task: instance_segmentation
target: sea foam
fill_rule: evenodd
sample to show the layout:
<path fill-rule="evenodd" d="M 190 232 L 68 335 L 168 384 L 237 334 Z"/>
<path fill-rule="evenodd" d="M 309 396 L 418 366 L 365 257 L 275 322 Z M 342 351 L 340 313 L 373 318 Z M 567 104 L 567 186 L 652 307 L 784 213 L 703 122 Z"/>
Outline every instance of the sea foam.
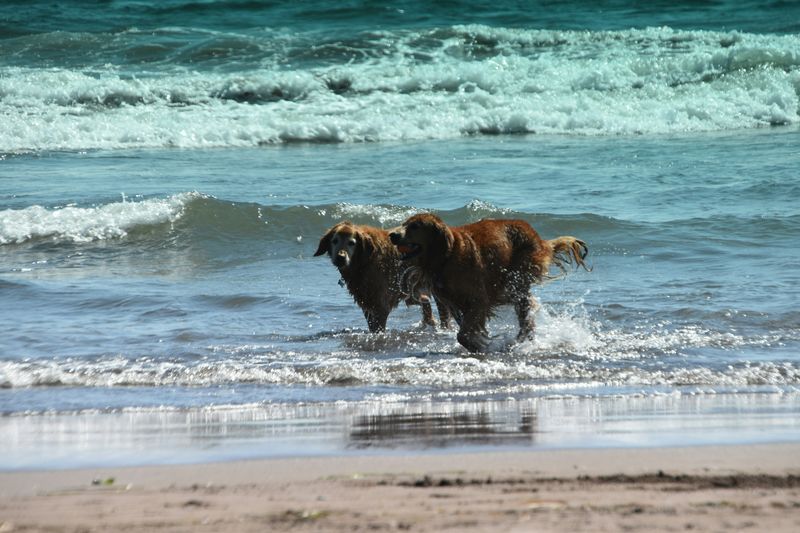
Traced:
<path fill-rule="evenodd" d="M 607 328 L 579 316 L 562 316 L 545 312 L 537 338 L 481 358 L 472 357 L 458 348 L 454 332 L 388 332 L 378 337 L 354 331 L 327 335 L 341 345 L 334 350 L 314 350 L 317 335 L 300 346 L 304 351 L 286 351 L 270 345 L 209 345 L 206 352 L 173 357 L 167 360 L 147 355 L 131 356 L 116 355 L 0 361 L 0 388 L 65 386 L 100 387 L 212 386 L 246 384 L 297 386 L 406 387 L 417 395 L 446 390 L 445 395 L 498 395 L 511 396 L 570 394 L 577 389 L 628 388 L 634 390 L 681 387 L 704 391 L 719 388 L 748 390 L 760 387 L 773 387 L 777 390 L 796 390 L 800 382 L 800 367 L 793 361 L 742 361 L 735 358 L 715 361 L 693 361 L 683 354 L 699 348 L 725 352 L 785 342 L 789 338 L 772 335 L 745 336 L 695 327 L 680 327 L 673 329 L 643 328 L 628 332 Z M 502 340 L 507 330 L 502 330 L 494 341 Z"/>
<path fill-rule="evenodd" d="M 800 83 L 800 38 L 794 35 L 780 36 L 655 28 L 601 32 L 518 30 L 473 25 L 423 31 L 376 32 L 359 36 L 350 43 L 312 42 L 304 35 L 263 57 L 257 69 L 251 61 L 196 71 L 177 68 L 125 74 L 115 65 L 79 70 L 7 67 L 0 70 L 0 111 L 4 117 L 0 132 L 0 152 L 170 147 L 241 147 L 292 142 L 359 142 L 446 138 L 488 134 L 522 134 L 625 135 L 728 130 L 798 123 Z M 297 61 L 297 56 L 312 57 L 315 46 L 327 49 L 331 60 Z"/>
<path fill-rule="evenodd" d="M 93 207 L 66 206 L 58 208 L 47 208 L 37 205 L 21 209 L 0 211 L 0 244 L 18 244 L 37 239 L 48 239 L 55 242 L 85 242 L 124 237 L 133 228 L 150 225 L 175 222 L 182 216 L 188 203 L 201 196 L 197 193 L 183 193 L 162 199 L 150 199 L 138 201 L 128 201 L 124 198 L 120 201 Z"/>

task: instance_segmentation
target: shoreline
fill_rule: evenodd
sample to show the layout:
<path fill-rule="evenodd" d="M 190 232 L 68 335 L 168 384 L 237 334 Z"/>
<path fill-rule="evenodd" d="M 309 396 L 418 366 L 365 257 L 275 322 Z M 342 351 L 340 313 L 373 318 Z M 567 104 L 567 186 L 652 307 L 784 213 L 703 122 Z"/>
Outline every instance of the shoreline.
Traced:
<path fill-rule="evenodd" d="M 543 450 L 506 452 L 300 457 L 180 465 L 13 472 L 0 472 L 0 531 L 66 531 L 97 530 L 161 531 L 354 530 L 471 531 L 524 530 L 559 531 L 624 529 L 654 531 L 722 528 L 796 532 L 800 526 L 800 443 L 752 445 Z"/>
<path fill-rule="evenodd" d="M 0 417 L 0 471 L 46 470 L 132 466 L 192 464 L 300 457 L 346 457 L 364 455 L 433 455 L 439 457 L 464 453 L 504 453 L 574 449 L 644 448 L 785 443 L 800 442 L 800 394 L 753 394 L 603 398 L 534 398 L 523 400 L 412 402 L 363 402 L 316 404 L 274 404 L 224 408 L 176 410 L 139 410 L 105 413 L 74 413 Z"/>

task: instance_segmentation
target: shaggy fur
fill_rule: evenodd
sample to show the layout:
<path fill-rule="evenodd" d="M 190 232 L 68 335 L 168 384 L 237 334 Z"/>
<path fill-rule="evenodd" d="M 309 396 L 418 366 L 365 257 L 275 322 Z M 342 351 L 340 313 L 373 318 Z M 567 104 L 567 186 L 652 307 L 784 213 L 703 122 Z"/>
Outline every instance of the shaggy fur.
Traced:
<path fill-rule="evenodd" d="M 321 237 L 315 256 L 328 254 L 332 262 L 338 269 L 350 293 L 363 312 L 371 333 L 385 330 L 388 315 L 404 299 L 407 304 L 420 303 L 422 307 L 423 322 L 432 326 L 436 325 L 429 296 L 429 292 L 416 283 L 411 288 L 402 287 L 409 284 L 408 276 L 401 261 L 401 255 L 391 243 L 387 231 L 369 226 L 352 224 L 348 221 L 342 221 L 331 228 Z M 449 326 L 449 315 L 444 307 L 439 305 L 439 315 L 442 327 Z"/>
<path fill-rule="evenodd" d="M 485 220 L 458 227 L 450 227 L 434 214 L 419 214 L 411 217 L 389 235 L 405 262 L 418 270 L 418 284 L 429 287 L 439 304 L 446 305 L 459 324 L 458 341 L 471 352 L 485 351 L 488 343 L 487 323 L 497 305 L 514 304 L 520 328 L 518 341 L 533 336 L 534 321 L 530 311 L 537 304 L 530 293 L 531 285 L 549 277 L 550 266 L 555 265 L 565 272 L 566 266 L 573 263 L 588 270 L 584 260 L 588 252 L 588 246 L 581 240 L 566 236 L 544 241 L 527 222 L 520 220 Z"/>

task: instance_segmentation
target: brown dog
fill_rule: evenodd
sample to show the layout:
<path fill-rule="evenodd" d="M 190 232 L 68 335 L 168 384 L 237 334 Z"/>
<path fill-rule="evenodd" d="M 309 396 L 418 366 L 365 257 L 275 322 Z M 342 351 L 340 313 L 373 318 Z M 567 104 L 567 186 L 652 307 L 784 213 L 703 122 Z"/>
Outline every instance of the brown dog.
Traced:
<path fill-rule="evenodd" d="M 402 286 L 407 280 L 399 251 L 390 243 L 388 231 L 364 225 L 355 225 L 348 221 L 343 221 L 330 228 L 321 238 L 315 256 L 319 256 L 327 253 L 339 271 L 350 293 L 363 312 L 371 332 L 377 332 L 385 330 L 388 315 L 403 299 L 408 303 L 420 303 L 422 307 L 424 324 L 436 326 L 429 296 L 416 285 L 407 293 Z M 449 324 L 449 314 L 444 306 L 439 306 L 439 315 L 442 326 L 446 328 Z"/>
<path fill-rule="evenodd" d="M 438 217 L 432 214 L 418 214 L 407 219 L 400 228 L 390 234 L 391 242 L 396 245 L 404 260 L 419 270 L 420 283 L 430 288 L 438 303 L 446 305 L 459 324 L 458 341 L 471 352 L 484 351 L 488 344 L 487 323 L 497 305 L 514 304 L 520 327 L 518 341 L 528 338 L 534 331 L 534 322 L 529 310 L 536 305 L 530 291 L 531 285 L 547 278 L 551 263 L 565 271 L 565 265 L 574 263 L 588 270 L 584 261 L 589 249 L 584 242 L 573 237 L 561 237 L 551 240 L 543 240 L 527 222 L 520 220 L 484 220 L 458 227 L 449 227 Z"/>

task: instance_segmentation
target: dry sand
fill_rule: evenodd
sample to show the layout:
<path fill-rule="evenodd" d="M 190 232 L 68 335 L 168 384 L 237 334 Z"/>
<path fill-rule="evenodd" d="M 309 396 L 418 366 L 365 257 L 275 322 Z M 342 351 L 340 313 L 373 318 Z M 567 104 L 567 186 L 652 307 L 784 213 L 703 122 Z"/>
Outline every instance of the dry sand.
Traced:
<path fill-rule="evenodd" d="M 800 532 L 800 443 L 751 446 L 539 451 L 499 453 L 396 455 L 282 459 L 208 464 L 0 473 L 0 533 L 15 531 L 80 532 L 89 531 L 162 531 L 166 532 L 303 531 L 717 531 Z"/>

